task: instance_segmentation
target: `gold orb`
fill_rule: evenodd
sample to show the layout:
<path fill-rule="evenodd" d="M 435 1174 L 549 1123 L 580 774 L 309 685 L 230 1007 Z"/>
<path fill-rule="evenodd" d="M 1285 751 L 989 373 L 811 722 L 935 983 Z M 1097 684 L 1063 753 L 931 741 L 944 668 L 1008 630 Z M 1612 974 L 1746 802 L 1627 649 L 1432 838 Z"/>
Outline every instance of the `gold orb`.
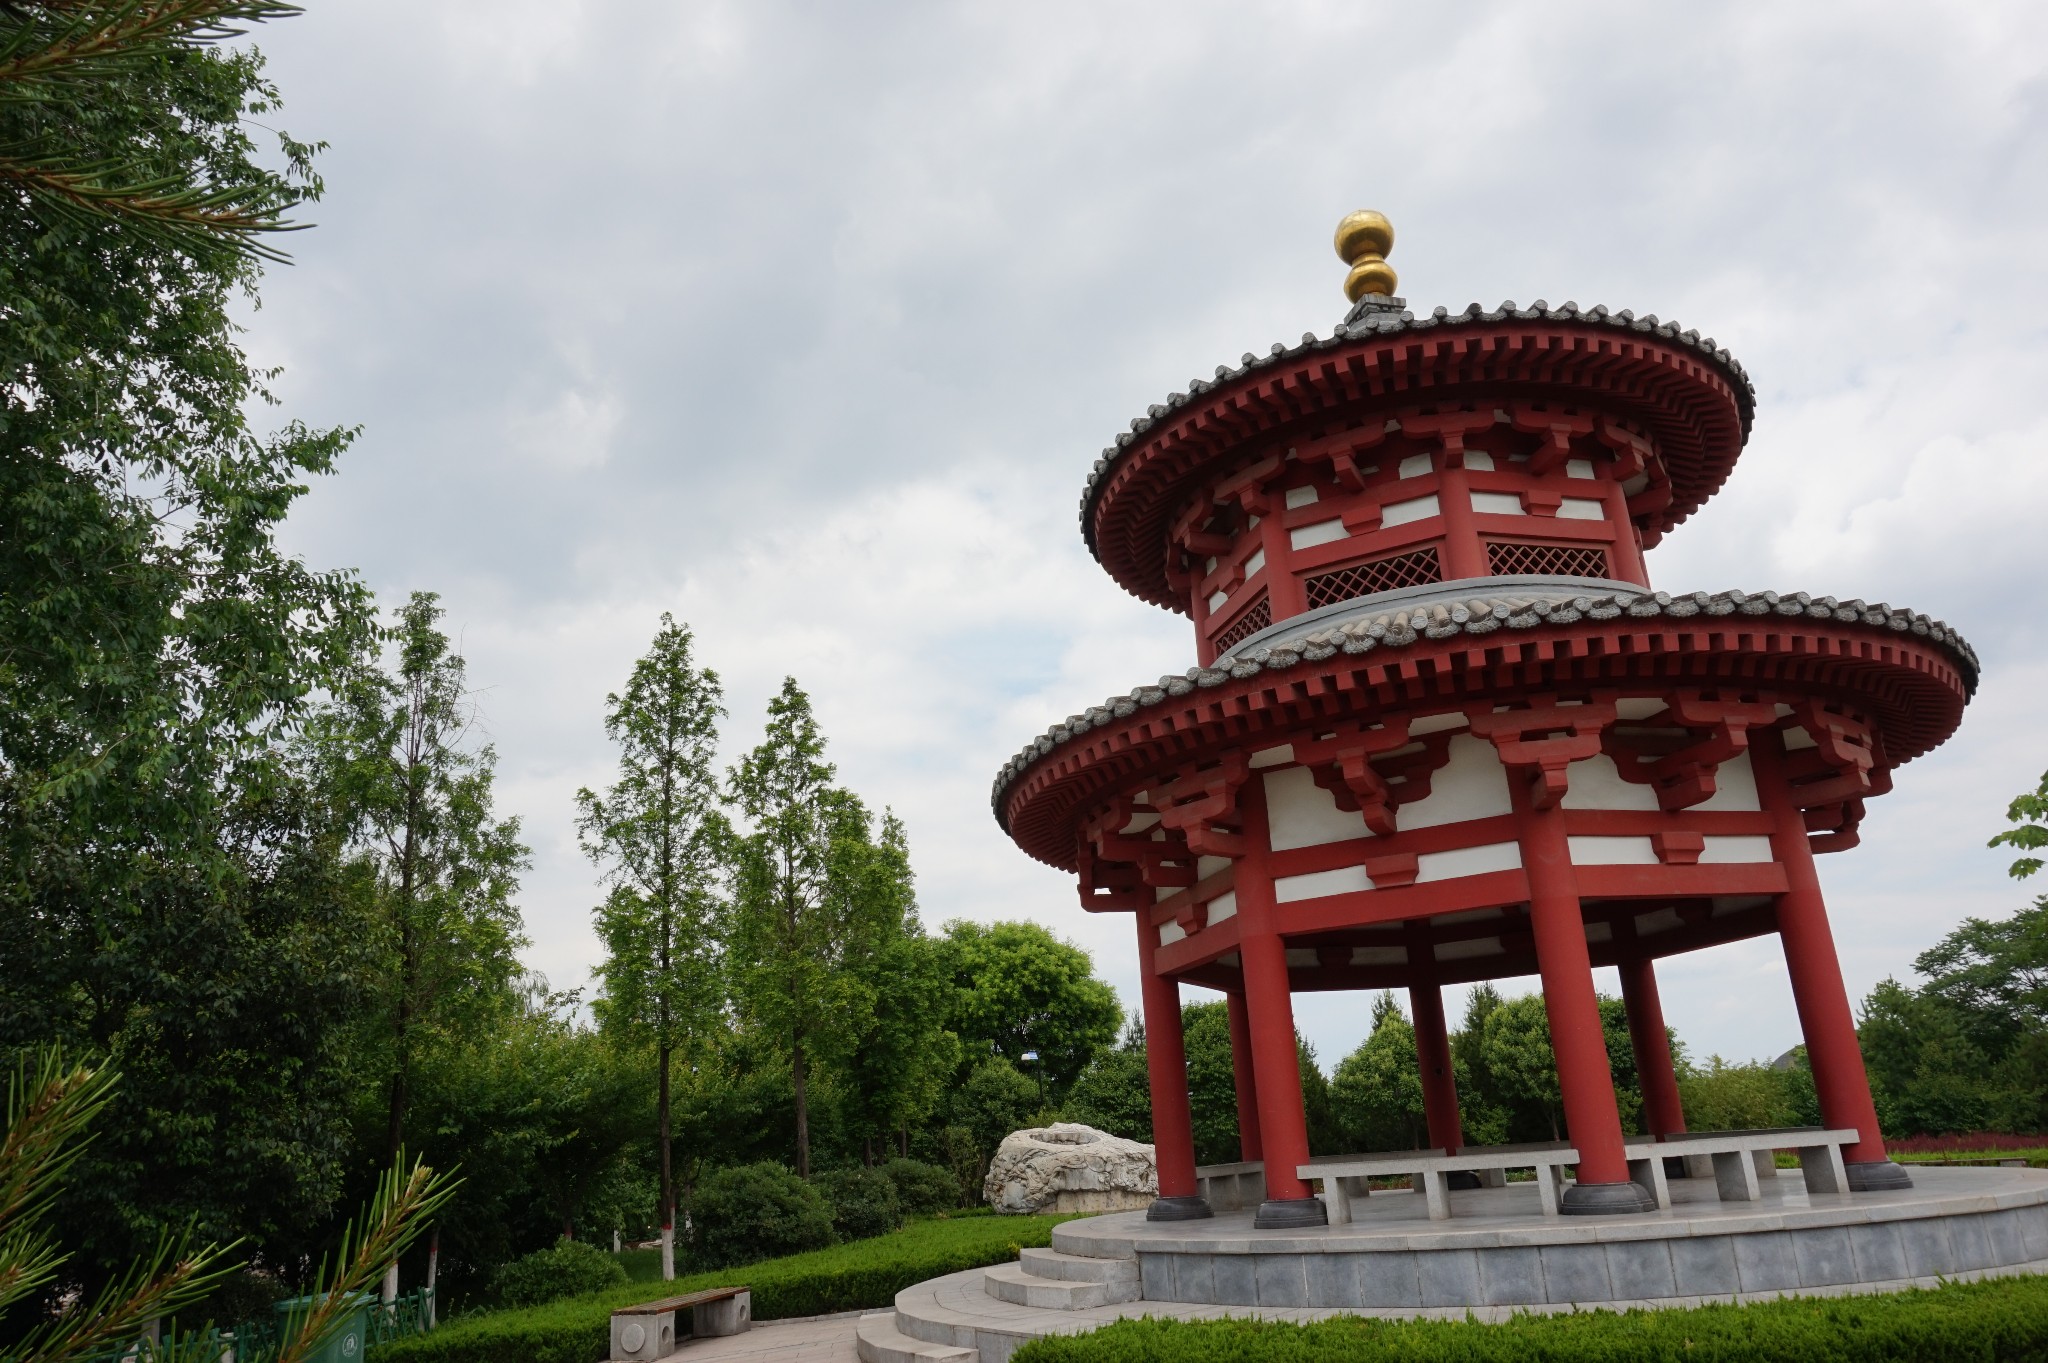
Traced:
<path fill-rule="evenodd" d="M 1348 274 L 1344 287 L 1347 298 L 1354 303 L 1367 294 L 1394 295 L 1398 280 L 1397 272 L 1382 258 L 1374 254 L 1359 260 Z"/>
<path fill-rule="evenodd" d="M 1337 226 L 1334 241 L 1336 252 L 1348 264 L 1356 264 L 1364 255 L 1383 256 L 1391 251 L 1394 241 L 1394 232 L 1390 221 L 1382 214 L 1373 210 L 1358 210 L 1345 216 Z"/>

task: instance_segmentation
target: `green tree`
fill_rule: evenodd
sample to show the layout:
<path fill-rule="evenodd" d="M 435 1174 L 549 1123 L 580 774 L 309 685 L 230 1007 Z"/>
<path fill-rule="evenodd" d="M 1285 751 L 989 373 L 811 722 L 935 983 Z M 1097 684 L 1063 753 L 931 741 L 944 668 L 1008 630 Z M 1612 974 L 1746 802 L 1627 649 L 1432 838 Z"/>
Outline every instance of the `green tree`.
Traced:
<path fill-rule="evenodd" d="M 64 1266 L 67 1291 L 104 1279 L 190 1217 L 210 1236 L 249 1235 L 267 1253 L 296 1258 L 339 1194 L 342 1153 L 339 1035 L 353 1014 L 351 943 L 358 933 L 336 871 L 333 831 L 284 747 L 312 692 L 330 685 L 368 631 L 367 598 L 350 574 L 317 572 L 278 549 L 275 533 L 311 475 L 328 472 L 348 436 L 292 426 L 266 437 L 251 426 L 267 395 L 239 346 L 231 311 L 260 278 L 251 236 L 318 189 L 300 145 L 288 142 L 285 172 L 264 168 L 247 131 L 277 105 L 253 49 L 212 44 L 223 28 L 286 12 L 267 4 L 136 5 L 83 1 L 0 8 L 0 432 L 0 1049 L 64 1041 L 113 1059 L 127 1088 L 62 1193 L 58 1214 L 79 1254 Z"/>
<path fill-rule="evenodd" d="M 1332 1084 L 1332 1095 L 1347 1150 L 1420 1149 L 1426 1142 L 1427 1128 L 1414 1031 L 1389 990 L 1374 999 L 1372 1030 L 1366 1039 L 1338 1065 Z"/>
<path fill-rule="evenodd" d="M 925 935 L 918 916 L 905 827 L 893 813 L 885 811 L 877 836 L 868 837 L 863 816 L 856 836 L 841 837 L 835 854 L 842 860 L 838 879 L 849 895 L 846 967 L 859 999 L 848 1021 L 852 1029 L 837 1068 L 842 1072 L 843 1108 L 849 1130 L 859 1134 L 863 1164 L 873 1164 L 891 1132 L 897 1134 L 899 1153 L 907 1154 L 909 1129 L 935 1113 L 959 1064 L 960 1042 L 945 1026 L 946 963 L 938 944 Z"/>
<path fill-rule="evenodd" d="M 1188 1062 L 1191 1122 L 1198 1164 L 1237 1162 L 1242 1155 L 1236 1098 L 1234 1059 L 1231 1048 L 1227 1005 L 1223 1000 L 1182 1005 L 1183 1046 Z"/>
<path fill-rule="evenodd" d="M 737 999 L 748 1018 L 776 1038 L 790 1064 L 797 1173 L 807 1178 L 811 1161 L 811 1067 L 821 1054 L 830 1059 L 848 1036 L 848 1015 L 861 999 L 859 986 L 844 966 L 861 900 L 845 876 L 861 862 L 851 848 L 865 842 L 866 816 L 857 799 L 833 785 L 835 770 L 824 758 L 825 743 L 808 698 L 792 677 L 769 703 L 765 739 L 729 773 L 729 794 L 751 827 L 735 841 L 729 940 Z"/>
<path fill-rule="evenodd" d="M 596 1010 L 607 1027 L 652 1045 L 657 1069 L 657 1123 L 663 1278 L 674 1278 L 674 1215 L 676 1204 L 671 1118 L 673 1061 L 680 1051 L 687 1065 L 723 1016 L 718 889 L 730 828 L 719 807 L 714 762 L 723 691 L 715 671 L 694 665 L 691 632 L 665 613 L 649 652 L 636 663 L 624 693 L 607 696 L 606 733 L 620 749 L 620 776 L 604 795 L 578 790 L 579 833 L 585 852 L 602 867 L 611 889 L 595 918 L 607 955 L 596 971 L 605 988 Z"/>
<path fill-rule="evenodd" d="M 1073 1086 L 1062 1112 L 1062 1120 L 1089 1125 L 1127 1139 L 1148 1143 L 1153 1141 L 1151 1102 L 1143 1020 L 1133 1017 L 1118 1045 L 1099 1050 Z"/>
<path fill-rule="evenodd" d="M 415 1061 L 423 1043 L 490 1016 L 521 972 L 514 953 L 525 944 L 514 896 L 529 856 L 516 818 L 498 819 L 493 811 L 494 749 L 469 745 L 474 722 L 464 662 L 438 627 L 443 612 L 434 593 L 415 592 L 397 615 L 394 664 L 388 673 L 373 655 L 359 662 L 309 729 L 309 747 L 352 830 L 352 859 L 375 925 L 378 1064 L 385 1077 L 386 1150 L 394 1157 L 404 1144 L 405 1120 L 413 1095 Z"/>
<path fill-rule="evenodd" d="M 1042 1068 L 1051 1102 L 1059 1102 L 1098 1050 L 1116 1041 L 1123 1014 L 1113 989 L 1094 975 L 1090 956 L 1033 922 L 976 923 L 958 920 L 946 924 L 944 934 L 956 991 L 952 1029 L 960 1036 L 970 1065 L 993 1053 L 1021 1067 L 1032 1063 Z M 1036 1062 L 1023 1058 L 1035 1052 Z"/>
<path fill-rule="evenodd" d="M 1566 1131 L 1546 1008 L 1540 993 L 1487 1004 L 1480 1027 L 1478 1048 L 1484 1065 L 1472 1079 L 1484 1076 L 1485 1087 L 1472 1084 L 1478 1107 L 1497 1106 L 1505 1112 L 1508 1140 L 1520 1141 L 1564 1139 Z M 1641 1100 L 1623 1003 L 1602 995 L 1597 1002 L 1623 1129 L 1633 1129 L 1640 1119 Z"/>
<path fill-rule="evenodd" d="M 1461 1127 L 1466 1141 L 1473 1145 L 1499 1144 L 1509 1142 L 1510 1119 L 1500 1100 L 1498 1083 L 1493 1077 L 1487 1061 L 1484 1042 L 1486 1019 L 1504 1002 L 1497 988 L 1490 982 L 1481 982 L 1470 989 L 1461 1025 L 1450 1037 L 1455 1077 L 1458 1085 Z"/>

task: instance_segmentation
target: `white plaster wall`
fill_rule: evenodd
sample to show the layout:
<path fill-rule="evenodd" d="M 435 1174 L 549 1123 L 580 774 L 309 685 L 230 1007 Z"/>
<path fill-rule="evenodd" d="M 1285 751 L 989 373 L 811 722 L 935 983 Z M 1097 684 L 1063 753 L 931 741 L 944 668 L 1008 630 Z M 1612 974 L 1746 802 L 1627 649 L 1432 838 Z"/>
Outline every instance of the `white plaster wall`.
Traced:
<path fill-rule="evenodd" d="M 1212 593 L 1208 599 L 1208 608 L 1212 613 L 1222 607 L 1229 599 L 1227 592 L 1220 590 Z"/>
<path fill-rule="evenodd" d="M 1341 519 L 1333 519 L 1295 528 L 1289 532 L 1290 543 L 1294 549 L 1298 550 L 1340 540 L 1349 537 Z"/>
<path fill-rule="evenodd" d="M 1570 857 L 1575 865 L 1654 865 L 1660 863 L 1651 838 L 1647 836 L 1572 836 L 1568 838 Z"/>
<path fill-rule="evenodd" d="M 1433 774 L 1430 795 L 1422 801 L 1401 807 L 1397 818 L 1403 830 L 1438 826 L 1512 812 L 1506 775 L 1492 743 L 1463 733 L 1450 739 L 1447 765 Z"/>
<path fill-rule="evenodd" d="M 1739 863 L 1766 863 L 1774 860 L 1770 840 L 1767 836 L 1755 835 L 1738 836 L 1709 836 L 1704 839 L 1705 846 L 1700 859 L 1702 863 L 1722 864 Z"/>
<path fill-rule="evenodd" d="M 1419 855 L 1417 883 L 1426 883 L 1497 871 L 1519 869 L 1522 864 L 1519 843 L 1504 842 Z"/>
<path fill-rule="evenodd" d="M 1566 461 L 1565 469 L 1568 477 L 1584 479 L 1590 479 L 1596 476 L 1593 464 L 1589 459 L 1571 459 Z"/>
<path fill-rule="evenodd" d="M 1382 509 L 1382 526 L 1391 527 L 1424 519 L 1440 514 L 1440 504 L 1436 493 L 1425 496 L 1384 505 Z"/>
<path fill-rule="evenodd" d="M 1715 795 L 1695 808 L 1712 811 L 1757 812 L 1761 808 L 1749 752 L 1744 752 L 1720 765 L 1717 772 L 1717 789 Z"/>
<path fill-rule="evenodd" d="M 1295 767 L 1264 774 L 1268 814 L 1270 846 L 1275 850 L 1289 850 L 1371 835 L 1359 813 L 1338 809 L 1331 794 L 1315 784 L 1308 768 Z"/>
<path fill-rule="evenodd" d="M 1274 882 L 1276 902 L 1287 903 L 1345 893 L 1368 890 L 1373 888 L 1363 866 L 1355 866 L 1307 874 L 1276 878 Z"/>
<path fill-rule="evenodd" d="M 1432 468 L 1432 456 L 1425 454 L 1409 455 L 1401 461 L 1398 468 L 1398 476 L 1403 479 L 1420 476 L 1429 473 Z"/>
<path fill-rule="evenodd" d="M 1205 879 L 1226 869 L 1232 864 L 1230 858 L 1215 856 L 1201 856 L 1197 862 L 1197 874 L 1199 879 Z"/>
<path fill-rule="evenodd" d="M 1262 571 L 1266 564 L 1266 558 L 1265 549 L 1261 547 L 1253 552 L 1246 560 L 1244 566 L 1244 576 L 1248 579 Z"/>
<path fill-rule="evenodd" d="M 1222 921 L 1235 916 L 1237 912 L 1237 902 L 1234 890 L 1224 893 L 1209 901 L 1207 918 L 1210 924 Z"/>
<path fill-rule="evenodd" d="M 1629 782 L 1622 778 L 1613 759 L 1602 753 L 1570 765 L 1569 785 L 1561 804 L 1567 809 L 1653 811 L 1660 809 L 1653 787 Z"/>
<path fill-rule="evenodd" d="M 1471 496 L 1473 510 L 1477 513 L 1521 516 L 1527 514 L 1520 497 L 1516 494 L 1492 491 L 1474 491 Z"/>
<path fill-rule="evenodd" d="M 1252 753 L 1248 762 L 1251 768 L 1258 769 L 1287 764 L 1294 761 L 1293 749 L 1290 743 Z"/>
<path fill-rule="evenodd" d="M 1469 470 L 1493 471 L 1496 467 L 1494 456 L 1484 451 L 1468 450 L 1463 452 L 1463 466 Z"/>
<path fill-rule="evenodd" d="M 1186 933 L 1177 922 L 1170 920 L 1158 927 L 1158 941 L 1161 946 L 1168 945 L 1185 939 Z"/>
<path fill-rule="evenodd" d="M 1292 509 L 1315 503 L 1320 499 L 1318 489 L 1313 486 L 1306 486 L 1288 489 L 1284 495 L 1285 507 Z"/>
<path fill-rule="evenodd" d="M 1605 519 L 1605 504 L 1598 499 L 1563 498 L 1557 514 L 1560 519 L 1571 519 L 1596 521 Z"/>

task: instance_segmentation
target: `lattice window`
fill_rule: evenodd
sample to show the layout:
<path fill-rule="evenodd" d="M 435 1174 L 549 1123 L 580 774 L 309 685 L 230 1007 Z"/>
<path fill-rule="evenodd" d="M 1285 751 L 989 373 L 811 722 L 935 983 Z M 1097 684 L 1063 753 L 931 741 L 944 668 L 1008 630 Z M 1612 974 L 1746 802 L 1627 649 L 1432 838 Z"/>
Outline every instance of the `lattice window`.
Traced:
<path fill-rule="evenodd" d="M 1312 609 L 1381 592 L 1442 581 L 1438 554 L 1433 546 L 1411 552 L 1355 565 L 1310 577 L 1304 581 L 1307 604 Z"/>
<path fill-rule="evenodd" d="M 1606 552 L 1598 547 L 1506 542 L 1490 542 L 1487 547 L 1489 565 L 1494 575 L 1539 575 L 1608 578 L 1610 574 Z"/>
<path fill-rule="evenodd" d="M 1262 596 L 1214 641 L 1219 655 L 1227 652 L 1238 643 L 1270 625 L 1272 620 L 1269 598 Z"/>

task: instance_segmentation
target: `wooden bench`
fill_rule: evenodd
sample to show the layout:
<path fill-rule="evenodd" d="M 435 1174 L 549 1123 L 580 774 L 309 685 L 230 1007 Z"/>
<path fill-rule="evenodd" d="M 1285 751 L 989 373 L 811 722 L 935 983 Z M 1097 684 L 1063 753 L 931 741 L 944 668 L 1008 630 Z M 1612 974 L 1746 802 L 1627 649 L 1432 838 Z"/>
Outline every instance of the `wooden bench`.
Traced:
<path fill-rule="evenodd" d="M 1306 1181 L 1321 1181 L 1330 1224 L 1347 1224 L 1350 1220 L 1349 1197 L 1366 1195 L 1369 1178 L 1410 1175 L 1425 1198 L 1430 1220 L 1451 1219 L 1448 1174 L 1463 1172 L 1477 1173 L 1488 1186 L 1503 1186 L 1508 1170 L 1532 1168 L 1544 1215 L 1559 1215 L 1564 1168 L 1578 1163 L 1579 1151 L 1564 1142 L 1463 1148 L 1453 1156 L 1440 1147 L 1412 1151 L 1317 1157 L 1297 1167 L 1297 1176 Z"/>
<path fill-rule="evenodd" d="M 751 1324 L 751 1292 L 742 1286 L 707 1289 L 616 1309 L 611 1316 L 611 1344 L 609 1358 L 616 1363 L 651 1363 L 674 1352 L 677 1346 L 676 1315 L 684 1310 L 691 1313 L 691 1336 L 699 1338 L 734 1335 L 748 1330 Z"/>
<path fill-rule="evenodd" d="M 1623 1142 L 1631 1180 L 1651 1191 L 1660 1209 L 1671 1205 L 1664 1160 L 1674 1158 L 1684 1159 L 1689 1177 L 1713 1177 L 1721 1201 L 1756 1201 L 1761 1195 L 1761 1180 L 1776 1178 L 1775 1151 L 1787 1147 L 1797 1150 L 1806 1190 L 1811 1193 L 1846 1193 L 1849 1189 L 1841 1149 L 1861 1139 L 1854 1129 L 1782 1128 L 1762 1130 L 1683 1133 L 1659 1139 L 1636 1137 Z"/>

